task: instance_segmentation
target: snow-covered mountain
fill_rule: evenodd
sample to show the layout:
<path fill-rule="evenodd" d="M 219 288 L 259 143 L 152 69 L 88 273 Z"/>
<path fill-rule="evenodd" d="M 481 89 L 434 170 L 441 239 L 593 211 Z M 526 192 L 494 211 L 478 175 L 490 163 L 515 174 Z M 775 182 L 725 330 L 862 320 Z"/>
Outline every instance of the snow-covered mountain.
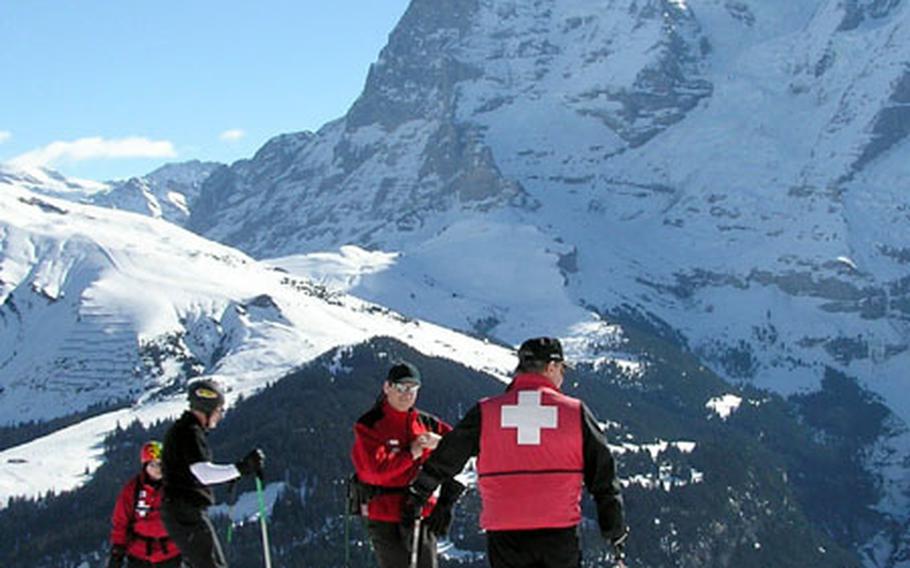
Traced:
<path fill-rule="evenodd" d="M 592 314 L 644 318 L 667 326 L 696 353 L 731 379 L 749 381 L 787 393 L 816 388 L 825 364 L 858 376 L 905 419 L 910 418 L 910 390 L 905 387 L 910 339 L 907 268 L 910 258 L 907 143 L 910 72 L 910 4 L 883 1 L 627 0 L 613 2 L 480 0 L 474 2 L 414 0 L 370 71 L 364 91 L 347 114 L 318 131 L 276 136 L 255 155 L 207 179 L 187 227 L 260 258 L 336 250 L 347 243 L 399 256 L 391 268 L 361 277 L 355 292 L 411 315 L 516 342 L 531 322 L 548 322 L 552 332 L 567 336 Z"/>
<path fill-rule="evenodd" d="M 467 396 L 459 382 L 466 367 L 503 379 L 516 363 L 511 350 L 404 316 L 340 292 L 395 266 L 399 257 L 345 246 L 339 254 L 299 256 L 274 261 L 315 276 L 318 282 L 296 276 L 158 219 L 64 200 L 34 192 L 7 177 L 0 186 L 0 416 L 6 426 L 34 420 L 66 419 L 64 426 L 43 430 L 0 428 L 5 443 L 11 431 L 21 440 L 0 450 L 0 534 L 12 523 L 42 535 L 48 520 L 39 513 L 90 501 L 96 518 L 107 513 L 95 495 L 109 493 L 132 461 L 120 446 L 123 425 L 137 419 L 149 427 L 182 411 L 185 380 L 198 374 L 216 377 L 226 385 L 240 416 L 259 416 L 262 428 L 242 433 L 261 443 L 267 429 L 284 438 L 283 423 L 301 419 L 304 432 L 321 432 L 328 419 L 334 432 L 349 431 L 350 414 L 368 403 L 375 391 L 368 378 L 384 371 L 389 351 L 409 350 L 408 358 L 444 357 L 449 368 L 433 377 L 450 391 L 428 399 L 436 409 L 453 404 L 454 420 L 477 395 Z M 729 395 L 729 386 L 683 352 L 639 331 L 628 337 L 622 327 L 591 316 L 566 342 L 572 358 L 585 364 L 570 388 L 603 409 L 615 451 L 623 460 L 623 483 L 634 500 L 654 504 L 631 521 L 669 539 L 666 548 L 649 552 L 661 566 L 680 554 L 677 541 L 685 537 L 685 559 L 721 558 L 736 550 L 759 550 L 741 537 L 771 544 L 766 552 L 751 554 L 759 566 L 794 553 L 814 567 L 836 558 L 851 566 L 850 553 L 806 519 L 837 483 L 823 483 L 811 464 L 837 465 L 857 491 L 830 524 L 836 527 L 861 506 L 864 533 L 856 548 L 865 558 L 888 559 L 903 553 L 906 510 L 901 461 L 906 454 L 906 432 L 875 402 L 860 397 L 847 408 L 825 402 L 832 389 L 798 404 L 812 409 L 811 423 L 823 428 L 829 414 L 863 425 L 859 436 L 847 427 L 814 441 L 814 433 L 792 416 L 780 417 L 782 402 L 756 390 Z M 332 407 L 301 413 L 302 401 L 267 416 L 257 392 L 279 381 L 285 385 L 271 394 L 273 400 L 288 388 L 309 400 L 331 388 L 335 398 L 354 392 L 360 401 L 339 424 Z M 328 495 L 317 511 L 306 500 L 312 530 L 331 530 L 333 480 L 345 473 L 333 469 L 321 483 L 306 480 L 316 468 L 307 452 L 291 451 L 288 458 L 303 478 L 300 488 L 286 481 L 269 486 L 273 500 L 290 487 L 304 495 L 312 482 Z M 878 465 L 875 479 L 854 471 L 855 439 L 879 440 L 867 457 Z M 679 491 L 698 502 L 703 519 L 691 520 L 687 511 L 662 512 Z M 64 540 L 44 549 L 45 554 L 95 554 L 93 547 Z M 788 473 L 822 483 L 821 497 L 810 495 L 784 482 Z M 500 254 L 547 254 L 517 245 L 504 230 L 498 236 Z M 327 448 L 329 464 L 345 463 L 346 445 L 337 433 Z M 726 462 L 738 455 L 758 477 L 741 476 Z M 789 539 L 776 536 L 777 526 L 766 524 L 769 508 L 788 528 Z M 512 266 L 489 266 L 488 281 L 503 281 Z M 34 497 L 66 490 L 74 491 L 37 502 L 7 501 L 11 497 Z M 515 284 L 542 279 L 546 272 L 516 274 Z M 423 293 L 433 285 L 401 281 L 400 287 Z M 831 453 L 828 443 L 844 438 L 848 451 Z M 553 312 L 553 305 L 526 320 L 544 329 L 544 322 L 534 319 Z M 533 287 L 522 298 L 531 309 L 537 299 Z M 724 533 L 704 532 L 708 522 L 723 527 Z M 782 467 L 795 448 L 801 461 Z M 668 526 L 656 528 L 651 515 L 659 514 Z M 370 340 L 378 336 L 399 338 L 398 342 Z M 720 449 L 711 440 L 719 435 L 726 441 Z M 758 441 L 770 429 L 767 447 Z M 126 463 L 104 462 L 114 455 Z M 727 491 L 730 499 L 712 498 Z M 39 431 L 23 440 L 22 432 Z"/>
<path fill-rule="evenodd" d="M 910 364 L 910 210 L 908 146 L 910 127 L 910 4 L 896 0 L 619 0 L 595 3 L 582 0 L 413 0 L 367 77 L 365 89 L 347 115 L 313 132 L 277 135 L 251 158 L 207 173 L 189 208 L 188 229 L 266 260 L 267 264 L 156 222 L 50 199 L 47 193 L 79 201 L 78 192 L 109 195 L 113 192 L 44 172 L 28 176 L 0 171 L 3 202 L 0 375 L 23 377 L 0 393 L 0 416 L 12 422 L 141 397 L 155 404 L 105 414 L 81 424 L 96 438 L 131 411 L 148 419 L 175 411 L 167 389 L 198 372 L 228 377 L 237 393 L 253 389 L 331 347 L 381 333 L 416 341 L 430 325 L 406 319 L 344 295 L 347 291 L 404 314 L 511 343 L 542 333 L 564 336 L 578 359 L 619 358 L 633 373 L 646 363 L 620 353 L 626 323 L 671 341 L 729 379 L 790 394 L 815 391 L 831 368 L 857 379 L 896 413 L 879 439 L 856 450 L 878 490 L 874 509 L 890 517 L 890 529 L 850 533 L 870 566 L 906 566 L 910 526 L 907 515 L 910 398 L 906 370 Z M 507 352 L 447 333 L 431 345 L 476 345 L 488 370 L 503 375 L 509 368 Z M 183 222 L 180 215 L 156 214 L 144 183 L 126 184 L 121 204 L 94 202 Z M 68 430 L 34 442 L 30 454 L 42 454 Z M 107 385 L 102 378 L 118 373 L 128 379 Z M 61 474 L 74 483 L 82 469 Z M 21 411 L 17 401 L 39 401 Z M 47 336 L 46 349 L 30 339 Z"/>
<path fill-rule="evenodd" d="M 217 169 L 223 165 L 216 162 L 203 162 L 194 160 L 189 162 L 167 164 L 144 176 L 131 178 L 125 181 L 109 182 L 110 189 L 102 195 L 88 201 L 96 205 L 141 213 L 158 218 L 162 218 L 179 225 L 186 223 L 190 216 L 190 206 L 198 197 L 203 182 Z"/>
<path fill-rule="evenodd" d="M 187 162 L 167 164 L 146 175 L 123 180 L 100 182 L 68 178 L 55 171 L 41 167 L 28 167 L 0 164 L 0 181 L 16 185 L 44 195 L 115 209 L 139 213 L 156 218 L 162 218 L 179 225 L 186 223 L 190 216 L 190 206 L 198 197 L 203 182 L 217 169 L 224 166 L 218 163 L 193 160 Z"/>
<path fill-rule="evenodd" d="M 118 425 L 136 418 L 149 422 L 178 413 L 184 405 L 181 388 L 189 378 L 205 375 L 222 379 L 230 390 L 230 400 L 255 391 L 333 347 L 354 344 L 378 335 L 397 337 L 427 354 L 452 358 L 502 378 L 514 364 L 511 350 L 396 314 L 379 306 L 336 293 L 260 263 L 235 250 L 209 241 L 162 220 L 39 195 L 4 178 L 0 183 L 0 426 L 65 417 L 105 403 L 110 409 L 73 426 L 0 452 L 0 473 L 0 505 L 14 495 L 39 495 L 51 489 L 62 490 L 80 485 L 99 463 L 101 439 Z"/>
<path fill-rule="evenodd" d="M 54 196 L 74 201 L 80 201 L 105 192 L 109 190 L 109 185 L 102 182 L 67 177 L 49 168 L 29 166 L 25 167 L 0 162 L 0 182 L 9 185 L 16 185 L 22 188 L 44 195 Z"/>
<path fill-rule="evenodd" d="M 371 69 L 363 93 L 346 115 L 317 131 L 277 136 L 254 155 L 207 179 L 187 227 L 209 237 L 320 278 L 406 314 L 514 343 L 540 329 L 596 347 L 606 321 L 644 325 L 678 342 L 726 377 L 789 394 L 816 390 L 829 367 L 856 377 L 906 422 L 910 417 L 906 370 L 910 364 L 910 193 L 910 141 L 910 4 L 891 0 L 736 0 L 620 0 L 614 1 L 414 0 Z M 869 446 L 864 460 L 899 511 L 909 484 L 905 443 L 896 453 Z M 309 270 L 325 251 L 335 251 L 342 278 Z M 888 467 L 872 456 L 894 456 Z M 897 554 L 878 563 L 900 562 Z"/>

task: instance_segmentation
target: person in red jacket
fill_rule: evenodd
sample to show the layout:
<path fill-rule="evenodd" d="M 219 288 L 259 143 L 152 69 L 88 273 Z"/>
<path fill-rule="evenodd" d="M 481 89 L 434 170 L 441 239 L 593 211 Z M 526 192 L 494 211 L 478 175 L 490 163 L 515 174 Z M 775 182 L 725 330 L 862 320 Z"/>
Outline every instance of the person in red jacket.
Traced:
<path fill-rule="evenodd" d="M 403 512 L 403 522 L 412 517 L 442 480 L 460 471 L 470 456 L 477 456 L 478 482 L 482 504 L 480 523 L 487 534 L 488 556 L 491 568 L 579 568 L 581 563 L 578 529 L 581 518 L 580 500 L 583 484 L 596 501 L 600 532 L 613 545 L 621 566 L 622 548 L 628 532 L 623 519 L 623 504 L 614 461 L 597 420 L 584 403 L 561 392 L 566 366 L 561 343 L 555 338 L 542 337 L 526 340 L 518 350 L 519 364 L 514 379 L 503 394 L 482 400 L 468 412 L 425 463 L 419 476 L 410 486 Z"/>
<path fill-rule="evenodd" d="M 409 568 L 413 536 L 412 529 L 401 525 L 401 511 L 406 489 L 417 473 L 420 466 L 436 447 L 442 436 L 451 430 L 450 426 L 436 417 L 414 408 L 422 379 L 418 370 L 412 363 L 401 362 L 390 369 L 383 385 L 383 392 L 373 407 L 357 420 L 354 429 L 355 439 L 351 455 L 363 500 L 360 512 L 365 517 L 368 531 L 380 568 Z M 437 568 L 436 536 L 445 533 L 451 520 L 451 509 L 461 488 L 460 484 L 450 479 L 444 485 L 444 489 L 436 506 L 431 501 L 422 511 L 427 518 L 420 528 L 418 555 L 418 567 L 423 568 Z"/>
<path fill-rule="evenodd" d="M 181 563 L 180 551 L 170 538 L 161 520 L 159 510 L 162 497 L 161 442 L 150 441 L 142 446 L 140 453 L 141 471 L 125 484 L 119 495 L 112 514 L 111 548 L 107 568 L 121 568 L 125 561 L 128 568 L 178 568 Z"/>

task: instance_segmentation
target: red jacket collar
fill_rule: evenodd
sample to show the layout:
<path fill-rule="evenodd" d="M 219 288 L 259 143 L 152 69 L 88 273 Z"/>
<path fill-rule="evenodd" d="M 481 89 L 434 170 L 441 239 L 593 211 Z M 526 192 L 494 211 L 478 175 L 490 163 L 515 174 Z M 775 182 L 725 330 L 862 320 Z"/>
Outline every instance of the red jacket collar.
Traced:
<path fill-rule="evenodd" d="M 527 390 L 550 389 L 560 393 L 560 389 L 555 386 L 549 379 L 542 375 L 535 373 L 524 373 L 516 375 L 507 388 L 507 391 L 518 390 Z"/>
<path fill-rule="evenodd" d="M 409 409 L 405 411 L 401 411 L 397 410 L 389 404 L 387 400 L 384 399 L 382 403 L 382 410 L 384 415 L 389 417 L 393 417 L 402 420 L 406 419 L 410 415 L 413 408 Z"/>

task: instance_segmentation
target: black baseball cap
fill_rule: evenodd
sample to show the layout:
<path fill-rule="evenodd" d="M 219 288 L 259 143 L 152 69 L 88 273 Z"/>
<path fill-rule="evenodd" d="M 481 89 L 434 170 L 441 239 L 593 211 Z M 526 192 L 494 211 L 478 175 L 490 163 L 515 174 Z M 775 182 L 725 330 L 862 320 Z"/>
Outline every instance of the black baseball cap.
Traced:
<path fill-rule="evenodd" d="M 561 343 L 557 338 L 545 337 L 539 337 L 525 340 L 519 348 L 518 353 L 519 360 L 522 364 L 535 362 L 539 363 L 560 362 L 564 362 L 565 360 Z"/>
<path fill-rule="evenodd" d="M 410 382 L 412 383 L 421 384 L 421 376 L 419 371 L 415 365 L 405 361 L 401 361 L 393 366 L 389 371 L 387 376 L 386 381 L 390 383 Z"/>

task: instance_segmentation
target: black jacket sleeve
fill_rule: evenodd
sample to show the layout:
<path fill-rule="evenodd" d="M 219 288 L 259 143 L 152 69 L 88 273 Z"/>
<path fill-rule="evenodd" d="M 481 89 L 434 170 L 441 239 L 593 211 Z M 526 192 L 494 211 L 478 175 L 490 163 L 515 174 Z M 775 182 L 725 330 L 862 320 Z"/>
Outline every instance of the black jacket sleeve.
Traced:
<path fill-rule="evenodd" d="M 596 419 L 590 409 L 582 402 L 583 416 L 583 443 L 584 477 L 585 486 L 592 495 L 597 506 L 599 525 L 604 537 L 611 541 L 623 535 L 625 531 L 623 515 L 623 503 L 614 459 L 607 445 L 605 437 Z"/>
<path fill-rule="evenodd" d="M 474 405 L 451 432 L 444 435 L 438 446 L 423 465 L 421 472 L 411 486 L 411 490 L 422 502 L 445 480 L 451 478 L 461 472 L 469 458 L 477 455 L 479 451 L 480 437 L 480 410 L 479 405 Z"/>

